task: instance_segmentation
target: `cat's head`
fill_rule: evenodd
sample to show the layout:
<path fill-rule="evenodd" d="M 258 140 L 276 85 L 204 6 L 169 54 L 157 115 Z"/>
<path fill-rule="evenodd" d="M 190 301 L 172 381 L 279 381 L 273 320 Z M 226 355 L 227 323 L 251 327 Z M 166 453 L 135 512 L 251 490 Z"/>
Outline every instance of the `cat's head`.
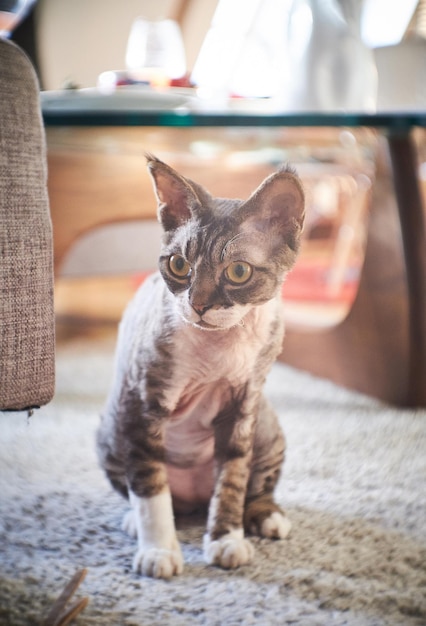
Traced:
<path fill-rule="evenodd" d="M 182 318 L 196 327 L 211 330 L 227 329 L 239 324 L 251 309 L 276 297 L 286 273 L 293 266 L 299 246 L 304 216 L 304 194 L 299 178 L 290 168 L 285 168 L 265 179 L 246 201 L 212 197 L 203 187 L 185 178 L 152 155 L 147 155 L 148 168 L 151 174 L 158 203 L 158 215 L 164 231 L 159 263 L 160 271 L 169 289 L 175 296 L 179 312 Z"/>

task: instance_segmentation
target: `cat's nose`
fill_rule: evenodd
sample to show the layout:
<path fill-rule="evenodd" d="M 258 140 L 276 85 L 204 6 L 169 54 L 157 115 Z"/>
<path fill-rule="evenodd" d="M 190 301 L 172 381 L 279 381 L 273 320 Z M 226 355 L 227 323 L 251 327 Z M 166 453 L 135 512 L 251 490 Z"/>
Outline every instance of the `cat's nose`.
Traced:
<path fill-rule="evenodd" d="M 202 317 L 207 310 L 211 308 L 211 306 L 204 306 L 195 304 L 191 304 L 192 307 L 197 314 L 201 317 Z"/>

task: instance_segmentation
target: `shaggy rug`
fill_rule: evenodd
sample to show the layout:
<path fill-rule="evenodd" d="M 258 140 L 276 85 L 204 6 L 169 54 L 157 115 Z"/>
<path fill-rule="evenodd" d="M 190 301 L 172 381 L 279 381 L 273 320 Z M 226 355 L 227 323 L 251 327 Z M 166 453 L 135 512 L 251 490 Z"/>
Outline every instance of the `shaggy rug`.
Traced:
<path fill-rule="evenodd" d="M 11 626 L 39 624 L 62 588 L 79 568 L 89 569 L 76 597 L 89 596 L 89 605 L 73 623 L 77 625 L 135 626 L 248 625 L 394 625 L 426 625 L 426 411 L 398 410 L 277 363 L 268 379 L 267 393 L 280 415 L 288 439 L 288 456 L 277 492 L 294 525 L 289 538 L 278 543 L 254 538 L 256 553 L 253 563 L 232 572 L 204 565 L 202 554 L 203 525 L 199 519 L 180 523 L 179 534 L 186 564 L 184 573 L 170 581 L 146 579 L 134 574 L 130 568 L 135 545 L 119 528 L 127 503 L 113 493 L 97 464 L 94 447 L 94 434 L 112 371 L 112 342 L 70 342 L 58 350 L 56 398 L 30 418 L 22 414 L 0 414 L 0 624 Z"/>

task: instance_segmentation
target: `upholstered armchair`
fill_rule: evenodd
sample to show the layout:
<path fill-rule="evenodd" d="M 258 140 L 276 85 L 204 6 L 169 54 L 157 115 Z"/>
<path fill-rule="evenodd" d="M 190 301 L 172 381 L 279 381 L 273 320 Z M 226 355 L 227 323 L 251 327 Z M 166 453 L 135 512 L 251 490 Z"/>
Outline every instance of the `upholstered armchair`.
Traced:
<path fill-rule="evenodd" d="M 47 191 L 47 175 L 44 132 L 39 103 L 39 86 L 33 67 L 21 49 L 9 41 L 0 38 L 0 411 L 30 409 L 50 402 L 54 392 L 55 335 L 54 330 L 52 239 L 52 232 Z"/>

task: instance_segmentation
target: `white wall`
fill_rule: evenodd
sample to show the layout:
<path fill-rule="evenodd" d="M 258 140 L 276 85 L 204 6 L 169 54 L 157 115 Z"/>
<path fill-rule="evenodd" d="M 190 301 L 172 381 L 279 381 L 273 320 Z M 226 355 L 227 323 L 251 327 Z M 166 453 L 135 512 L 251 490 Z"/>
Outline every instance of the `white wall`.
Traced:
<path fill-rule="evenodd" d="M 41 69 L 43 88 L 48 89 L 59 89 L 69 80 L 82 87 L 95 86 L 98 75 L 104 70 L 124 69 L 124 62 L 127 40 L 132 22 L 135 17 L 142 15 L 150 19 L 170 17 L 176 5 L 177 0 L 87 0 L 39 0 L 36 9 L 38 52 Z M 182 25 L 188 68 L 191 70 L 214 11 L 217 0 L 192 0 L 190 9 Z"/>

